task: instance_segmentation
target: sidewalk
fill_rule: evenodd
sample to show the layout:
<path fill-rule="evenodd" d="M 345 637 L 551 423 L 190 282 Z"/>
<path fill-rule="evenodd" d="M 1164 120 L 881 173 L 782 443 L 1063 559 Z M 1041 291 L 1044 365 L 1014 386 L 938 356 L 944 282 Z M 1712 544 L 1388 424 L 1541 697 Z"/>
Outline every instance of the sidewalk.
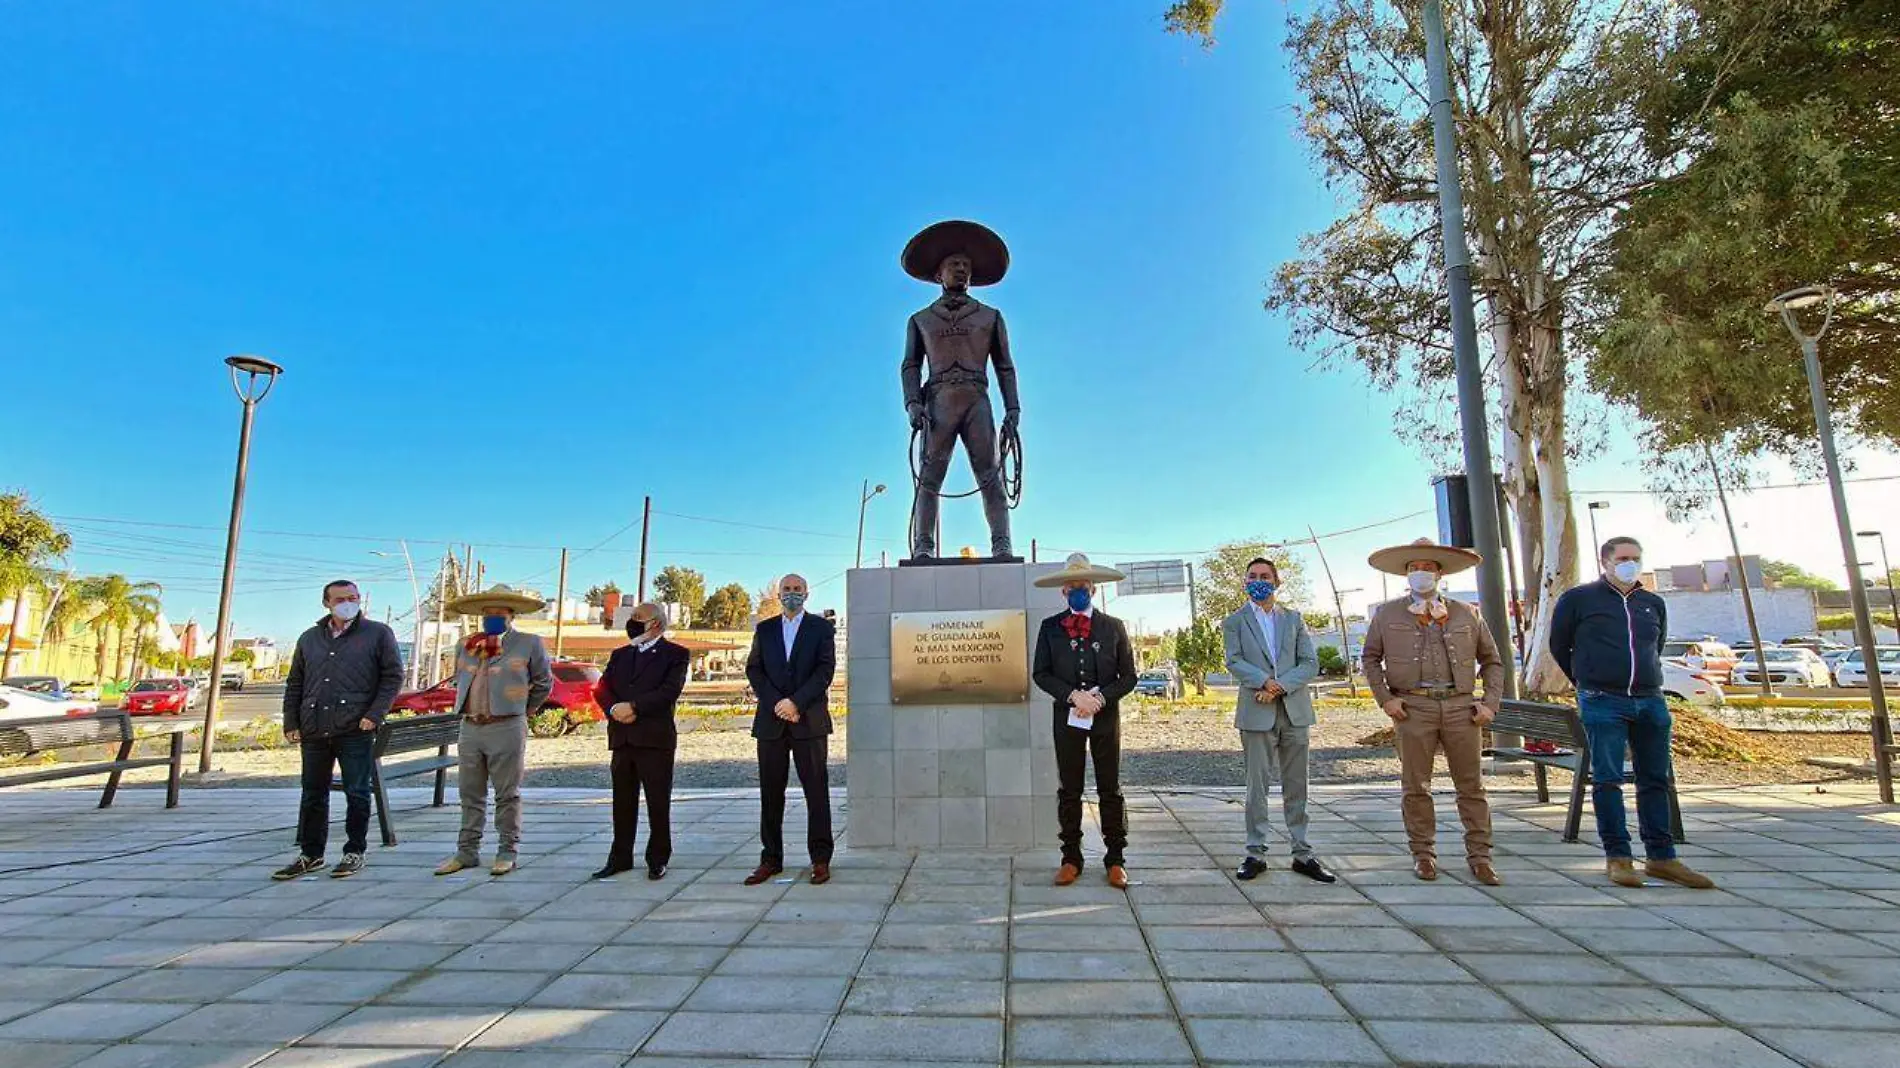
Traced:
<path fill-rule="evenodd" d="M 131 790 L 101 813 L 96 790 L 7 791 L 0 800 L 0 1057 L 7 1068 L 78 1065 L 159 1068 L 414 1066 L 809 1066 L 1310 1064 L 1618 1068 L 1886 1068 L 1900 1060 L 1900 812 L 1882 812 L 1863 787 L 1684 789 L 1690 861 L 1723 883 L 1718 892 L 1610 887 L 1595 848 L 1558 841 L 1562 811 L 1524 791 L 1494 791 L 1501 889 L 1464 883 L 1450 797 L 1439 800 L 1447 878 L 1425 885 L 1409 877 L 1394 787 L 1316 787 L 1312 837 L 1343 882 L 1323 887 L 1278 868 L 1250 885 L 1233 881 L 1240 795 L 1224 788 L 1131 792 L 1131 890 L 1113 892 L 1093 865 L 1075 888 L 1050 887 L 1054 856 L 839 852 L 831 885 L 739 883 L 756 861 L 756 799 L 748 792 L 683 791 L 675 806 L 676 862 L 665 881 L 586 879 L 604 858 L 608 815 L 604 792 L 530 791 L 522 868 L 508 877 L 429 875 L 452 844 L 455 808 L 429 809 L 425 790 L 395 790 L 399 848 L 373 846 L 362 877 L 270 884 L 267 873 L 290 857 L 294 791 L 193 791 L 170 813 L 151 790 Z M 803 810 L 792 804 L 787 840 L 799 842 Z"/>

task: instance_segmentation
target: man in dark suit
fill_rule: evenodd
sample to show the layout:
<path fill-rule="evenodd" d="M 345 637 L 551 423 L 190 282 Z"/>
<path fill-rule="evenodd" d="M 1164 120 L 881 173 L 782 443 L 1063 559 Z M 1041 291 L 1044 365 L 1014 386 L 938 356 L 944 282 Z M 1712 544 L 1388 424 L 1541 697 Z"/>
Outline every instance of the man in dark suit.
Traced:
<path fill-rule="evenodd" d="M 752 733 L 757 742 L 760 773 L 762 853 L 760 866 L 744 880 L 746 885 L 758 885 L 781 873 L 784 867 L 783 818 L 790 768 L 795 764 L 808 809 L 808 852 L 811 863 L 810 882 L 819 886 L 829 881 L 833 842 L 828 795 L 827 738 L 831 731 L 827 693 L 835 672 L 835 626 L 829 619 L 811 616 L 804 610 L 809 594 L 808 582 L 797 574 L 788 574 L 780 581 L 778 593 L 782 614 L 758 623 L 747 663 L 747 676 L 759 702 Z"/>
<path fill-rule="evenodd" d="M 1035 586 L 1062 589 L 1068 608 L 1044 620 L 1038 635 L 1032 671 L 1035 684 L 1054 699 L 1055 753 L 1059 775 L 1058 806 L 1062 862 L 1054 883 L 1062 887 L 1075 883 L 1083 867 L 1081 820 L 1086 760 L 1093 755 L 1108 883 L 1121 890 L 1129 884 L 1123 861 L 1128 831 L 1125 806 L 1119 783 L 1119 701 L 1135 688 L 1137 676 L 1133 653 L 1124 624 L 1091 605 L 1097 583 L 1123 579 L 1121 572 L 1091 564 L 1085 554 L 1071 554 L 1062 570 L 1037 578 Z"/>
<path fill-rule="evenodd" d="M 645 852 L 649 880 L 662 879 L 671 855 L 670 802 L 677 742 L 675 710 L 686 681 L 690 660 L 689 651 L 664 637 L 668 621 L 662 607 L 648 602 L 635 607 L 626 629 L 631 643 L 615 650 L 596 688 L 596 701 L 607 714 L 613 795 L 613 841 L 606 865 L 592 876 L 601 880 L 633 868 L 633 848 L 637 839 L 640 795 L 644 788 L 648 810 L 649 837 Z"/>

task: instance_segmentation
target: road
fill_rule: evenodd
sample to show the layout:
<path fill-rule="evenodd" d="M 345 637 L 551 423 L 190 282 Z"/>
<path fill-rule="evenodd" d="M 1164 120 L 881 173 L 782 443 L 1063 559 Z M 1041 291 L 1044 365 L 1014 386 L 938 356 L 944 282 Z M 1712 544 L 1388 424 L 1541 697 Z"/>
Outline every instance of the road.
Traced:
<path fill-rule="evenodd" d="M 284 687 L 282 681 L 248 683 L 241 692 L 221 694 L 219 718 L 221 724 L 233 725 L 258 719 L 276 719 L 281 716 Z"/>

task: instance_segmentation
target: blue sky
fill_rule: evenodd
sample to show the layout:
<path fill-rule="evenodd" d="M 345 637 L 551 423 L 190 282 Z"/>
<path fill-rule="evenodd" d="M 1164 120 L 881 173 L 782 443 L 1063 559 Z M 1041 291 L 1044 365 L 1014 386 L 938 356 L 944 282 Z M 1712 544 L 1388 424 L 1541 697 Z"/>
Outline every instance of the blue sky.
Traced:
<path fill-rule="evenodd" d="M 867 554 L 902 551 L 909 488 L 897 371 L 904 318 L 934 294 L 898 271 L 895 256 L 912 231 L 943 216 L 981 218 L 1011 242 L 1012 275 L 982 296 L 1006 312 L 1021 372 L 1028 481 L 1016 537 L 1114 560 L 1203 549 L 1227 538 L 1346 528 L 1430 508 L 1430 465 L 1389 435 L 1391 403 L 1348 373 L 1315 373 L 1260 304 L 1263 281 L 1333 209 L 1293 131 L 1280 5 L 1242 5 L 1211 54 L 1160 31 L 1161 0 L 1042 6 L 975 1 L 939 11 L 870 2 L 776 5 L 213 3 L 47 5 L 0 1 L 0 201 L 0 355 L 12 396 L 0 480 L 74 522 L 77 567 L 160 578 L 172 617 L 211 615 L 238 417 L 220 361 L 231 352 L 262 352 L 289 369 L 258 415 L 236 619 L 239 632 L 287 635 L 313 616 L 324 577 L 365 575 L 374 600 L 408 607 L 400 565 L 368 555 L 407 537 L 424 568 L 446 543 L 475 543 L 491 578 L 553 587 L 554 550 L 574 548 L 573 588 L 611 577 L 631 590 L 641 496 L 654 495 L 653 568 L 676 562 L 755 588 L 787 568 L 824 583 L 849 566 L 861 478 L 893 487 L 871 506 Z M 1375 586 L 1364 552 L 1430 530 L 1422 519 L 1337 542 L 1342 584 Z M 1640 487 L 1625 449 L 1580 467 L 1578 486 Z M 975 502 L 958 502 L 944 518 L 951 545 L 984 543 Z M 1676 555 L 1716 555 L 1716 527 L 1671 530 Z M 1186 615 L 1173 599 L 1140 599 L 1128 608 L 1157 627 Z M 1826 567 L 1826 527 L 1789 529 L 1785 554 L 1815 543 L 1814 566 Z M 842 579 L 820 586 L 817 602 L 843 603 Z M 1784 522 L 1785 507 L 1762 507 L 1759 523 Z"/>

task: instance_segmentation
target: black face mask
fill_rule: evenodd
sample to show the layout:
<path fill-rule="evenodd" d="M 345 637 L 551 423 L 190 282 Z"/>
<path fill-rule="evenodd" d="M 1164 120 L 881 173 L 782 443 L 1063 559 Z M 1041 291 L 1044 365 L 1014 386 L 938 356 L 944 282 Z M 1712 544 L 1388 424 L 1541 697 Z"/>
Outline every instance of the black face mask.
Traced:
<path fill-rule="evenodd" d="M 629 639 L 636 642 L 642 639 L 646 634 L 650 623 L 640 621 L 636 619 L 630 619 L 626 628 Z"/>

